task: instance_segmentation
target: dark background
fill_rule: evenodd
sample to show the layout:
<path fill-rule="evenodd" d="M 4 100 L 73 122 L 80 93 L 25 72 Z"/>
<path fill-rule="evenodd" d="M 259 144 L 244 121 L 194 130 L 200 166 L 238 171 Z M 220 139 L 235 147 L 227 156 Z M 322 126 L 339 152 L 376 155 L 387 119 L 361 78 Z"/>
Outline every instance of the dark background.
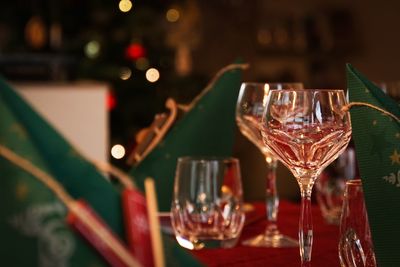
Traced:
<path fill-rule="evenodd" d="M 261 81 L 302 81 L 309 88 L 346 88 L 344 65 L 349 62 L 374 81 L 399 81 L 400 44 L 399 27 L 399 1 L 298 1 L 283 0 L 279 1 L 246 0 L 184 1 L 133 1 L 133 7 L 127 14 L 118 10 L 118 1 L 40 0 L 16 0 L 0 2 L 0 73 L 10 80 L 23 81 L 67 81 L 85 79 L 105 81 L 111 85 L 110 99 L 116 99 L 116 106 L 110 110 L 110 146 L 121 142 L 130 151 L 135 144 L 134 136 L 140 129 L 149 125 L 157 113 L 165 110 L 164 104 L 167 97 L 173 97 L 180 103 L 186 103 L 199 93 L 213 75 L 221 68 L 240 58 L 252 66 L 244 75 L 244 80 Z M 264 191 L 257 183 L 266 172 L 261 154 L 238 133 L 235 153 L 241 160 L 246 194 L 249 199 L 262 198 Z M 278 179 L 278 187 L 283 197 L 291 198 L 297 194 L 297 186 L 285 168 L 279 167 L 279 175 L 287 178 Z M 149 83 L 145 78 L 145 71 L 149 66 L 160 70 L 161 77 L 156 83 Z M 84 51 L 89 42 L 96 42 L 100 48 L 98 54 L 90 58 Z M 166 20 L 166 13 L 172 7 L 180 12 L 180 19 L 173 23 Z M 148 60 L 148 67 L 140 68 L 136 67 L 139 56 Z M 121 80 L 121 73 L 129 67 L 133 75 L 127 80 Z M 133 45 L 142 49 L 137 55 L 128 54 Z M 123 162 L 112 159 L 116 164 L 123 166 Z"/>

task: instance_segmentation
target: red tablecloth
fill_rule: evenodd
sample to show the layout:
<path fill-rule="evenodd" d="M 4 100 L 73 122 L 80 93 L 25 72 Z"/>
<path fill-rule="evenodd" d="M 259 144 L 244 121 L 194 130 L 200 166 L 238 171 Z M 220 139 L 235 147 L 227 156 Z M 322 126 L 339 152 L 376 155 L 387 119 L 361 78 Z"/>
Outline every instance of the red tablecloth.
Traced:
<path fill-rule="evenodd" d="M 265 220 L 262 219 L 244 227 L 239 243 L 236 247 L 229 249 L 205 249 L 197 251 L 192 251 L 194 256 L 207 266 L 251 267 L 264 266 L 279 267 L 300 266 L 299 248 L 261 248 L 247 247 L 240 245 L 240 241 L 255 235 L 263 231 L 266 225 Z M 312 266 L 317 267 L 321 267 L 340 266 L 337 249 L 339 232 L 339 226 L 328 225 L 323 219 L 316 204 L 312 209 L 313 214 L 314 236 L 312 256 Z M 298 221 L 300 209 L 300 205 L 298 204 L 281 201 L 278 220 L 278 225 L 281 232 L 296 239 L 298 235 Z M 257 214 L 265 214 L 265 207 L 263 203 L 254 203 Z"/>

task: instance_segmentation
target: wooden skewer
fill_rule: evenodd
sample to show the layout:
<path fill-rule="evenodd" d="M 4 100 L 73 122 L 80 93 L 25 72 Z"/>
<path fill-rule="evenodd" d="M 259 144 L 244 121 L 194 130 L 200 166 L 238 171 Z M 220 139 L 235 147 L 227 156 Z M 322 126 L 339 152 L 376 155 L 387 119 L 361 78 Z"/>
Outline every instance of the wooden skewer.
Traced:
<path fill-rule="evenodd" d="M 165 261 L 164 256 L 163 245 L 161 236 L 160 225 L 158 217 L 158 208 L 155 187 L 153 178 L 146 178 L 144 182 L 146 195 L 146 199 L 148 211 L 148 218 L 150 226 L 151 235 L 153 252 L 154 262 L 156 267 L 165 267 Z"/>

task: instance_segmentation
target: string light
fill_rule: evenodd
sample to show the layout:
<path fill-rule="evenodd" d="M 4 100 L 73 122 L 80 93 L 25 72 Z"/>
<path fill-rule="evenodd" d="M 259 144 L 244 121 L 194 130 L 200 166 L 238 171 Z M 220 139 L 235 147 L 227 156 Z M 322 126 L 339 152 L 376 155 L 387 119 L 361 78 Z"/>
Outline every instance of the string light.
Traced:
<path fill-rule="evenodd" d="M 171 22 L 175 22 L 179 20 L 180 16 L 180 14 L 178 10 L 173 8 L 169 9 L 166 13 L 166 17 L 167 21 Z"/>
<path fill-rule="evenodd" d="M 114 145 L 111 149 L 111 153 L 112 157 L 114 157 L 116 159 L 120 159 L 124 157 L 125 155 L 125 149 L 122 145 L 118 144 Z"/>
<path fill-rule="evenodd" d="M 132 7 L 132 2 L 129 0 L 121 0 L 119 3 L 119 7 L 120 11 L 125 13 L 126 12 L 130 11 Z"/>
<path fill-rule="evenodd" d="M 159 71 L 155 68 L 151 68 L 146 71 L 146 78 L 149 82 L 153 83 L 157 81 L 160 77 L 160 75 Z"/>

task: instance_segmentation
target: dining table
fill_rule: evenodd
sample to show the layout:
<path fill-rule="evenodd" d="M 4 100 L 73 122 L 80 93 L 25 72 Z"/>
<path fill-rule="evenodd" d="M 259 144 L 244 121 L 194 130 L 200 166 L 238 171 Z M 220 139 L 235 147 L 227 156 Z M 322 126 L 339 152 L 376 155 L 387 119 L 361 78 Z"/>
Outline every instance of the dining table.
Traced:
<path fill-rule="evenodd" d="M 265 203 L 261 202 L 251 203 L 252 209 L 246 213 L 247 217 L 246 222 L 237 245 L 232 248 L 212 248 L 191 251 L 192 255 L 204 265 L 212 267 L 222 266 L 237 267 L 255 267 L 259 266 L 282 267 L 300 266 L 300 256 L 298 247 L 288 248 L 268 248 L 244 246 L 241 242 L 264 231 L 267 224 L 265 213 Z M 322 216 L 318 205 L 314 204 L 312 206 L 314 232 L 313 233 L 312 266 L 323 267 L 340 266 L 338 254 L 339 226 L 327 223 Z M 278 225 L 280 232 L 297 240 L 298 234 L 298 224 L 300 212 L 300 203 L 285 201 L 280 201 L 278 221 Z"/>

